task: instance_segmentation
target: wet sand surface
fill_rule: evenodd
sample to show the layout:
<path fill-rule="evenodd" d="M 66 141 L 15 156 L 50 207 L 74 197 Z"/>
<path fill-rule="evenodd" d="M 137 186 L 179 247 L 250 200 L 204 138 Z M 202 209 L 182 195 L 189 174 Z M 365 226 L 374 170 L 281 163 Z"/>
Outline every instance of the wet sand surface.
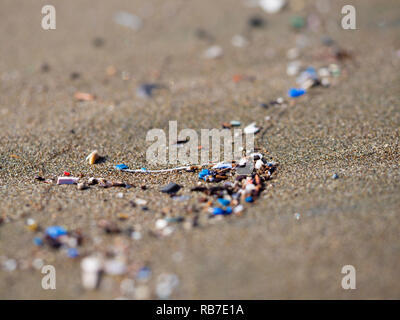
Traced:
<path fill-rule="evenodd" d="M 0 299 L 111 299 L 119 297 L 135 298 L 139 295 L 121 293 L 120 284 L 123 279 L 133 277 L 142 266 L 150 266 L 152 273 L 150 280 L 137 286 L 146 287 L 150 298 L 157 298 L 155 291 L 158 276 L 163 273 L 175 274 L 180 280 L 170 299 L 343 299 L 400 298 L 400 195 L 399 147 L 400 137 L 400 59 L 396 52 L 400 47 L 400 9 L 398 1 L 352 1 L 357 10 L 357 30 L 343 30 L 340 25 L 342 1 L 334 1 L 328 13 L 318 13 L 313 1 L 305 1 L 305 8 L 299 12 L 290 7 L 277 14 L 268 15 L 259 8 L 248 8 L 240 1 L 217 0 L 185 1 L 52 1 L 57 11 L 57 30 L 44 32 L 41 27 L 41 9 L 48 1 L 30 1 L 2 0 L 0 7 L 0 215 L 4 220 L 0 227 L 0 263 L 12 258 L 19 263 L 15 271 L 0 270 Z M 240 215 L 210 220 L 199 202 L 200 195 L 189 191 L 199 182 L 197 173 L 186 172 L 158 175 L 131 174 L 115 171 L 114 164 L 125 163 L 131 168 L 151 167 L 146 164 L 146 133 L 153 128 L 168 130 L 169 120 L 177 120 L 179 129 L 221 128 L 221 122 L 240 120 L 243 126 L 255 121 L 264 129 L 256 137 L 256 143 L 271 160 L 279 163 L 278 169 L 259 199 Z M 328 88 L 315 87 L 305 95 L 286 104 L 263 108 L 258 105 L 283 96 L 296 80 L 286 74 L 288 49 L 295 47 L 300 34 L 307 37 L 309 45 L 301 49 L 300 61 L 317 68 L 335 63 L 341 67 L 341 73 Z M 104 276 L 97 291 L 87 291 L 81 286 L 80 259 L 84 256 L 106 251 L 123 252 L 130 270 L 125 276 Z M 42 228 L 59 224 L 70 230 L 80 230 L 85 238 L 78 258 L 68 258 L 63 250 L 35 246 L 32 241 L 36 234 L 26 229 L 27 218 L 34 218 Z M 81 191 L 72 186 L 49 184 L 33 180 L 36 174 L 51 179 L 65 172 L 125 181 L 135 187 L 128 189 L 94 187 Z M 150 232 L 165 210 L 172 216 L 182 216 L 188 221 L 199 214 L 199 226 L 188 230 L 178 223 L 170 236 L 156 237 Z M 317 13 L 323 22 L 316 33 L 307 29 L 295 32 L 289 27 L 290 16 Z M 42 290 L 42 273 L 31 265 L 38 258 L 56 267 L 57 290 Z M 321 42 L 322 35 L 329 35 L 344 49 L 352 53 L 353 59 L 333 61 L 325 55 L 326 49 Z M 113 221 L 124 230 L 130 227 L 141 230 L 142 238 L 136 241 L 125 234 L 106 234 L 96 225 L 101 218 Z M 115 24 L 113 17 L 116 11 L 128 11 L 143 18 L 143 27 L 137 31 Z M 357 290 L 342 290 L 343 265 L 353 265 L 357 272 Z M 158 190 L 170 181 L 184 186 L 178 194 L 191 196 L 190 200 L 179 202 Z M 137 98 L 136 89 L 141 83 L 158 83 L 164 86 L 150 99 Z M 201 58 L 202 53 L 215 43 L 224 49 L 224 57 L 209 60 Z M 88 165 L 84 158 L 96 148 L 106 158 L 100 164 Z M 267 19 L 265 27 L 252 30 L 246 22 L 254 14 Z M 230 42 L 235 33 L 245 35 L 250 42 L 245 48 L 235 48 Z M 95 101 L 79 102 L 73 98 L 76 91 L 88 92 L 96 96 Z M 147 212 L 129 202 L 137 198 L 147 200 Z M 195 34 L 198 29 L 206 30 L 212 37 L 200 40 Z M 237 73 L 254 79 L 235 83 L 232 79 Z M 117 220 L 122 212 L 130 217 L 124 221 Z M 108 66 L 116 68 L 115 76 L 106 71 Z"/>

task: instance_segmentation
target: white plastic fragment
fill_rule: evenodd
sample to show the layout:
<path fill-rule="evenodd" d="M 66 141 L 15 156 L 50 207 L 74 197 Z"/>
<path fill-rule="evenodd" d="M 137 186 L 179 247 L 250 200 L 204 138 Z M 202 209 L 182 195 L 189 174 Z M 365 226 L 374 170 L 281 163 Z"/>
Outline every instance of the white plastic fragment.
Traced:
<path fill-rule="evenodd" d="M 256 122 L 254 122 L 250 124 L 244 128 L 244 133 L 247 134 L 254 134 L 258 132 L 259 132 L 260 128 L 256 127 Z"/>
<path fill-rule="evenodd" d="M 168 224 L 167 220 L 163 219 L 158 219 L 155 224 L 156 229 L 159 229 L 160 230 L 165 228 Z"/>
<path fill-rule="evenodd" d="M 276 13 L 282 10 L 286 3 L 286 0 L 260 0 L 259 3 L 260 7 L 265 11 L 268 13 Z"/>
<path fill-rule="evenodd" d="M 233 46 L 238 47 L 246 47 L 244 46 L 248 45 L 248 40 L 244 37 L 242 35 L 238 35 L 238 34 L 233 36 L 231 42 Z"/>
<path fill-rule="evenodd" d="M 81 270 L 82 284 L 85 289 L 92 290 L 96 288 L 98 284 L 99 280 L 100 271 L 102 270 L 102 262 L 98 257 L 90 256 L 89 257 L 85 257 L 81 262 Z"/>
<path fill-rule="evenodd" d="M 242 158 L 239 162 L 239 167 L 243 167 L 246 166 L 247 163 L 247 159 L 246 158 Z"/>
<path fill-rule="evenodd" d="M 260 153 L 253 153 L 249 156 L 251 156 L 253 160 L 258 159 L 262 159 L 263 157 L 264 156 Z"/>
<path fill-rule="evenodd" d="M 215 59 L 220 57 L 223 55 L 223 51 L 222 47 L 221 47 L 217 45 L 214 45 L 205 50 L 204 54 L 203 52 L 203 57 L 207 59 Z"/>
<path fill-rule="evenodd" d="M 140 29 L 142 26 L 142 20 L 137 16 L 127 12 L 123 11 L 120 11 L 115 13 L 114 18 L 115 23 L 116 23 L 122 26 L 127 27 L 131 29 L 136 30 Z"/>
<path fill-rule="evenodd" d="M 232 169 L 232 165 L 231 163 L 227 163 L 222 162 L 218 163 L 211 168 L 214 169 L 225 169 L 227 168 Z"/>
<path fill-rule="evenodd" d="M 243 211 L 244 209 L 243 205 L 237 205 L 233 210 L 234 213 L 239 213 Z"/>
<path fill-rule="evenodd" d="M 3 262 L 3 269 L 6 271 L 10 272 L 14 271 L 17 267 L 17 261 L 14 259 L 7 259 L 7 260 Z"/>
<path fill-rule="evenodd" d="M 301 66 L 301 62 L 297 60 L 288 63 L 286 71 L 288 76 L 294 76 L 298 74 L 300 70 Z"/>
<path fill-rule="evenodd" d="M 179 285 L 179 281 L 178 277 L 174 274 L 161 274 L 158 278 L 158 282 L 156 288 L 156 293 L 159 298 L 163 299 L 167 299 L 172 293 L 175 288 Z"/>
<path fill-rule="evenodd" d="M 121 275 L 125 273 L 126 273 L 127 270 L 125 262 L 119 259 L 114 259 L 110 260 L 105 261 L 104 270 L 108 275 Z"/>
<path fill-rule="evenodd" d="M 147 204 L 147 201 L 143 199 L 138 198 L 134 200 L 134 203 L 139 206 L 143 206 Z"/>
<path fill-rule="evenodd" d="M 58 185 L 66 184 L 70 185 L 73 184 L 77 184 L 79 180 L 79 178 L 75 177 L 66 177 L 62 176 L 64 177 L 58 177 L 57 182 Z"/>
<path fill-rule="evenodd" d="M 330 72 L 328 68 L 324 67 L 322 69 L 321 67 L 318 71 L 318 75 L 322 78 L 331 76 L 330 75 Z"/>
<path fill-rule="evenodd" d="M 293 60 L 298 58 L 300 56 L 300 52 L 298 48 L 294 47 L 295 48 L 290 48 L 287 52 L 287 57 L 289 60 Z"/>
<path fill-rule="evenodd" d="M 259 170 L 259 168 L 260 170 L 263 164 L 263 161 L 260 159 L 256 161 L 255 165 L 255 169 Z"/>

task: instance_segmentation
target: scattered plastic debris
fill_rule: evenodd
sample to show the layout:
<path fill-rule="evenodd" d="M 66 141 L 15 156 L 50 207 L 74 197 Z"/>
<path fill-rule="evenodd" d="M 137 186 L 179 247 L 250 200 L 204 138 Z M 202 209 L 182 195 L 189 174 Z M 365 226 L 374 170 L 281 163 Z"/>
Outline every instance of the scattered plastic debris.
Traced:
<path fill-rule="evenodd" d="M 339 177 L 340 176 L 336 173 L 335 172 L 332 176 L 332 179 L 338 179 Z"/>

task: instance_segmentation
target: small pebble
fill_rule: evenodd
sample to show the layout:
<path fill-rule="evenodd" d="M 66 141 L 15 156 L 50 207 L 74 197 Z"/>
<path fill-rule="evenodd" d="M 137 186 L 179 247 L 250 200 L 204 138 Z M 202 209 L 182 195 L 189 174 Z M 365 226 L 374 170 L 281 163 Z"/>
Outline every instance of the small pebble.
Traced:
<path fill-rule="evenodd" d="M 89 93 L 80 92 L 76 92 L 74 95 L 74 98 L 79 101 L 93 101 L 95 98 L 95 96 Z"/>
<path fill-rule="evenodd" d="M 88 188 L 88 186 L 86 185 L 87 184 L 82 182 L 77 184 L 77 189 L 80 190 L 84 190 Z"/>
<path fill-rule="evenodd" d="M 98 152 L 99 151 L 95 150 L 87 156 L 86 161 L 88 161 L 89 164 L 92 165 L 96 163 L 100 157 Z"/>
<path fill-rule="evenodd" d="M 249 26 L 253 27 L 254 28 L 259 28 L 264 26 L 265 25 L 265 21 L 262 17 L 258 16 L 253 16 L 249 18 L 248 22 Z"/>
<path fill-rule="evenodd" d="M 174 194 L 178 192 L 181 188 L 181 186 L 175 183 L 172 182 L 162 188 L 161 191 L 161 192 L 170 194 Z"/>

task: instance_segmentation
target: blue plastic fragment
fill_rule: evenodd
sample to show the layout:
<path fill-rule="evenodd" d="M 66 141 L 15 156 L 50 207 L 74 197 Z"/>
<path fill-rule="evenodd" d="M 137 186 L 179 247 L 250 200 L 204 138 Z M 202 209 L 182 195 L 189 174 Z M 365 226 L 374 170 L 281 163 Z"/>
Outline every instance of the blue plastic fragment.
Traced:
<path fill-rule="evenodd" d="M 117 164 L 116 166 L 115 164 L 115 168 L 118 170 L 122 170 L 130 168 L 126 165 L 124 164 Z"/>
<path fill-rule="evenodd" d="M 138 96 L 142 98 L 151 98 L 153 94 L 154 89 L 156 89 L 160 87 L 160 86 L 156 84 L 146 83 L 139 86 L 136 91 L 137 96 Z"/>
<path fill-rule="evenodd" d="M 222 208 L 216 207 L 212 209 L 214 210 L 212 211 L 213 215 L 223 215 L 225 212 Z"/>
<path fill-rule="evenodd" d="M 60 226 L 51 226 L 47 228 L 45 232 L 46 232 L 47 235 L 54 239 L 58 238 L 59 237 L 67 234 L 67 230 L 64 228 Z"/>
<path fill-rule="evenodd" d="M 37 237 L 36 236 L 33 240 L 33 241 L 36 246 L 42 246 L 43 244 L 43 240 L 41 238 Z"/>
<path fill-rule="evenodd" d="M 204 179 L 204 181 L 206 177 L 210 175 L 210 171 L 207 169 L 202 169 L 199 173 L 199 177 L 200 179 Z"/>
<path fill-rule="evenodd" d="M 306 92 L 306 90 L 299 88 L 301 89 L 294 88 L 290 88 L 288 92 L 288 96 L 294 98 L 299 97 L 305 94 Z"/>
<path fill-rule="evenodd" d="M 310 78 L 316 80 L 318 77 L 316 70 L 314 67 L 309 66 L 305 71 L 305 72 L 308 76 Z"/>
<path fill-rule="evenodd" d="M 231 207 L 227 207 L 224 209 L 223 209 L 219 207 L 214 207 L 212 211 L 212 214 L 215 215 L 228 215 L 232 213 L 232 209 Z"/>
<path fill-rule="evenodd" d="M 222 198 L 218 198 L 218 200 L 217 200 L 222 206 L 226 206 L 230 204 L 230 200 L 229 200 Z"/>
<path fill-rule="evenodd" d="M 246 196 L 245 201 L 250 203 L 254 201 L 253 199 L 254 198 L 250 196 L 248 197 L 247 198 Z"/>
<path fill-rule="evenodd" d="M 79 256 L 79 253 L 77 249 L 75 248 L 69 248 L 67 251 L 67 253 L 68 257 L 73 258 L 75 258 Z"/>
<path fill-rule="evenodd" d="M 142 170 L 140 171 L 142 171 L 144 172 L 148 170 L 144 167 L 140 169 Z"/>
<path fill-rule="evenodd" d="M 144 280 L 150 278 L 151 274 L 151 269 L 148 267 L 142 267 L 138 272 L 136 276 L 138 280 L 139 279 Z"/>

